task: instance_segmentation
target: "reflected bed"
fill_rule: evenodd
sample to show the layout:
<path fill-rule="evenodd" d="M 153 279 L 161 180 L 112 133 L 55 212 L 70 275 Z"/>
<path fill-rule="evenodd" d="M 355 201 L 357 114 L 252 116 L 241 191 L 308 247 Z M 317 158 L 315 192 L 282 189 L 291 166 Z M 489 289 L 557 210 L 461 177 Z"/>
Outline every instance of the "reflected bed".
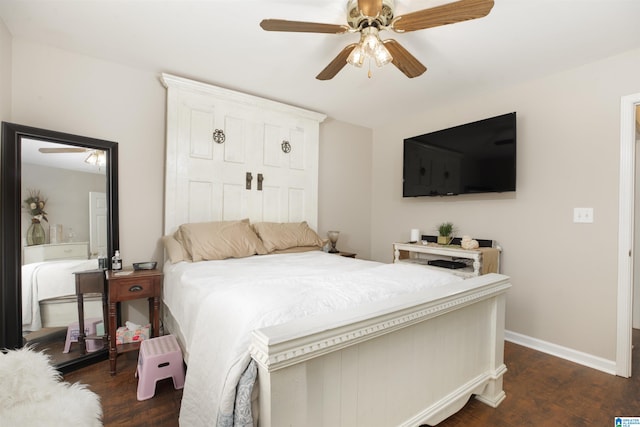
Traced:
<path fill-rule="evenodd" d="M 75 288 L 75 277 L 73 272 L 98 269 L 98 259 L 71 260 L 61 260 L 37 262 L 28 264 L 22 266 L 22 321 L 23 331 L 33 332 L 45 327 L 67 327 L 70 323 L 78 321 L 78 309 Z M 102 317 L 102 307 L 101 296 L 85 298 L 85 317 Z"/>

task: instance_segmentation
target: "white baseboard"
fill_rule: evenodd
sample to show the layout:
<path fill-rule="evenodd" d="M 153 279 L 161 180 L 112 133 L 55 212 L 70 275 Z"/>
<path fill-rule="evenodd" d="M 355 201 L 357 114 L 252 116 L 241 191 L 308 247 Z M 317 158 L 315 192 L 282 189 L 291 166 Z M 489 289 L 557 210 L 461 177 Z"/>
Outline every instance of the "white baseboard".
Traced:
<path fill-rule="evenodd" d="M 541 340 L 517 333 L 511 331 L 505 330 L 505 340 L 517 344 L 573 362 L 582 365 L 605 372 L 612 375 L 616 375 L 616 362 L 614 361 L 605 359 L 589 354 L 565 347 Z"/>

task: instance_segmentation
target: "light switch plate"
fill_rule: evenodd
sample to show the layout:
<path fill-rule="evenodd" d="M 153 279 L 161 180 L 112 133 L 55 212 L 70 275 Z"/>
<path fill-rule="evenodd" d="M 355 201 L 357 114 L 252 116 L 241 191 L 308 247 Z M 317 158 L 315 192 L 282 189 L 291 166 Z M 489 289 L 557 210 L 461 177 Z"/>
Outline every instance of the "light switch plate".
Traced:
<path fill-rule="evenodd" d="M 574 212 L 573 221 L 575 223 L 594 223 L 594 208 L 574 208 Z"/>

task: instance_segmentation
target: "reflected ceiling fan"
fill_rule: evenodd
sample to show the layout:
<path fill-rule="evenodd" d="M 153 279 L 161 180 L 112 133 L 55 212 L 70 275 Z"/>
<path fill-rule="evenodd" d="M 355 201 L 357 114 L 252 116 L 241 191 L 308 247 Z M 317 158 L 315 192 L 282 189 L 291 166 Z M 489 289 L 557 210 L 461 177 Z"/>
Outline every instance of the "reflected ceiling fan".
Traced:
<path fill-rule="evenodd" d="M 93 165 L 104 166 L 106 163 L 106 155 L 104 151 L 95 149 L 79 147 L 64 147 L 54 148 L 42 147 L 37 150 L 41 153 L 46 154 L 82 153 L 90 153 L 84 160 L 84 162 Z"/>
<path fill-rule="evenodd" d="M 490 12 L 494 4 L 494 0 L 462 0 L 398 16 L 394 16 L 394 0 L 349 0 L 347 8 L 347 25 L 330 24 L 274 19 L 261 20 L 260 26 L 267 31 L 326 33 L 336 34 L 360 32 L 360 42 L 347 45 L 315 78 L 321 80 L 330 80 L 348 63 L 361 68 L 365 59 L 374 60 L 379 67 L 390 62 L 408 77 L 412 78 L 422 75 L 427 68 L 394 39 L 380 40 L 379 31 L 390 30 L 399 33 L 415 31 L 483 17 Z"/>
<path fill-rule="evenodd" d="M 52 148 L 48 148 L 44 147 L 38 149 L 39 152 L 45 154 L 68 153 L 83 153 L 92 150 L 84 148 L 80 147 L 68 147 Z"/>

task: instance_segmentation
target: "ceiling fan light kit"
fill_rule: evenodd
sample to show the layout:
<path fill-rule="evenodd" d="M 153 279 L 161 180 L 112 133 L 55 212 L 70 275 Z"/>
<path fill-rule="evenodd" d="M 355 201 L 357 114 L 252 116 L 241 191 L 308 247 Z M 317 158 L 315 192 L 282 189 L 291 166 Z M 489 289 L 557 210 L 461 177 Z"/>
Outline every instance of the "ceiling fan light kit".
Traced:
<path fill-rule="evenodd" d="M 86 163 L 93 165 L 101 166 L 105 166 L 106 164 L 106 154 L 104 151 L 98 150 L 91 150 L 91 152 L 84 161 Z"/>
<path fill-rule="evenodd" d="M 274 19 L 264 19 L 259 25 L 266 31 L 324 33 L 336 34 L 360 32 L 360 42 L 346 46 L 315 78 L 321 80 L 330 80 L 348 63 L 360 68 L 367 58 L 374 61 L 380 67 L 391 62 L 407 77 L 412 78 L 422 75 L 426 71 L 426 67 L 396 41 L 392 39 L 381 40 L 379 32 L 385 30 L 401 33 L 445 25 L 483 17 L 490 12 L 494 4 L 494 0 L 462 0 L 398 16 L 394 14 L 395 6 L 393 0 L 349 0 L 347 6 L 347 25 L 328 24 Z"/>
<path fill-rule="evenodd" d="M 392 61 L 393 58 L 379 37 L 379 33 L 376 27 L 371 26 L 363 29 L 361 33 L 361 38 L 359 43 L 351 52 L 347 60 L 348 63 L 357 67 L 362 67 L 365 58 L 373 58 L 375 61 L 377 66 L 380 67 L 387 64 Z"/>

